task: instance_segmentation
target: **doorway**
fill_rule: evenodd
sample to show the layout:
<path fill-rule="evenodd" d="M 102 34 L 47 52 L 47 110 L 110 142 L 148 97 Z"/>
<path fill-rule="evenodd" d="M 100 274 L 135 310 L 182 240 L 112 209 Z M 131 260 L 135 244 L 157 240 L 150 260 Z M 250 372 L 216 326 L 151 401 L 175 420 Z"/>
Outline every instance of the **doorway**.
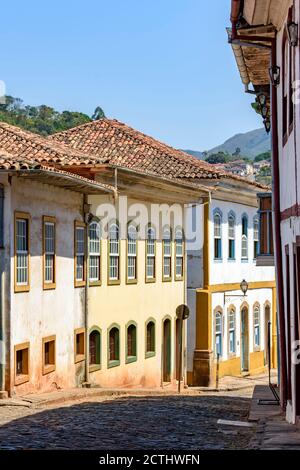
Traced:
<path fill-rule="evenodd" d="M 265 346 L 264 349 L 264 364 L 266 367 L 269 363 L 269 347 L 268 349 L 269 343 L 269 323 L 271 320 L 271 312 L 270 305 L 268 304 L 266 305 L 265 306 L 265 315 L 264 320 L 265 318 L 264 327 Z M 271 333 L 270 335 L 270 354 L 271 352 Z"/>
<path fill-rule="evenodd" d="M 242 308 L 241 313 L 241 368 L 242 372 L 248 372 L 249 370 L 249 321 L 248 306 L 247 308 L 246 306 Z"/>
<path fill-rule="evenodd" d="M 167 318 L 163 323 L 163 381 L 166 382 L 170 382 L 171 380 L 171 321 Z"/>

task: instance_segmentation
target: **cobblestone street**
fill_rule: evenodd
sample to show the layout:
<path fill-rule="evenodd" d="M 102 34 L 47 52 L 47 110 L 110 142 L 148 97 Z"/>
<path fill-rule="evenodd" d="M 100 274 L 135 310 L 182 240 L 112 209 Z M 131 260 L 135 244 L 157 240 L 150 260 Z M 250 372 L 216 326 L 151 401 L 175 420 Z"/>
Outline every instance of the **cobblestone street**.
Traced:
<path fill-rule="evenodd" d="M 179 396 L 157 396 L 121 397 L 113 399 L 95 398 L 79 402 L 39 409 L 28 408 L 21 406 L 0 406 L 0 449 L 46 449 L 127 450 L 162 449 L 166 450 L 217 449 L 244 449 L 248 447 L 255 428 L 223 427 L 217 424 L 218 419 L 247 421 L 252 389 L 238 392 L 229 392 Z"/>

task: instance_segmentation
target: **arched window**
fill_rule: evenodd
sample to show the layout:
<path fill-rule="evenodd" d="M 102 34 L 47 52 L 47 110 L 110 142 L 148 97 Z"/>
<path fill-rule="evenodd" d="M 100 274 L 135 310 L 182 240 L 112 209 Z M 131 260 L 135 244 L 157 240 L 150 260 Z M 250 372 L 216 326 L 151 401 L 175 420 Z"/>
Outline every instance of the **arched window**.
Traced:
<path fill-rule="evenodd" d="M 108 339 L 108 349 L 109 347 L 108 356 L 108 367 L 112 367 L 116 366 L 120 364 L 120 339 L 119 328 L 118 326 L 114 326 L 109 330 Z"/>
<path fill-rule="evenodd" d="M 228 326 L 229 346 L 229 354 L 235 354 L 236 352 L 236 316 L 235 309 L 231 308 L 228 315 Z"/>
<path fill-rule="evenodd" d="M 163 280 L 171 280 L 172 276 L 171 272 L 172 266 L 172 250 L 171 235 L 171 231 L 168 227 L 164 230 L 163 237 Z"/>
<path fill-rule="evenodd" d="M 99 369 L 101 365 L 101 336 L 99 331 L 98 330 L 94 330 L 90 332 L 89 339 L 89 362 L 91 370 L 95 369 Z"/>
<path fill-rule="evenodd" d="M 248 258 L 248 219 L 246 215 L 243 215 L 242 220 L 242 236 L 241 240 L 242 244 L 242 251 L 241 256 L 243 260 L 247 260 Z"/>
<path fill-rule="evenodd" d="M 234 260 L 235 258 L 235 218 L 234 214 L 230 213 L 228 217 L 228 256 L 229 260 Z"/>
<path fill-rule="evenodd" d="M 133 225 L 132 224 L 128 226 L 127 239 L 127 281 L 136 281 L 137 279 L 137 228 Z"/>
<path fill-rule="evenodd" d="M 177 229 L 176 231 L 175 238 L 175 246 L 176 264 L 176 268 L 175 275 L 177 280 L 181 280 L 183 279 L 184 271 L 184 249 L 183 234 L 181 229 Z"/>
<path fill-rule="evenodd" d="M 222 259 L 222 220 L 221 215 L 218 211 L 214 216 L 214 256 L 215 260 L 219 260 Z"/>
<path fill-rule="evenodd" d="M 150 281 L 154 281 L 156 276 L 155 268 L 156 246 L 156 236 L 155 231 L 153 227 L 148 227 L 147 233 L 146 248 L 146 280 Z"/>
<path fill-rule="evenodd" d="M 126 356 L 126 361 L 127 363 L 136 361 L 137 359 L 137 329 L 135 324 L 130 324 L 127 328 L 127 335 Z"/>
<path fill-rule="evenodd" d="M 154 355 L 155 353 L 155 325 L 154 321 L 150 320 L 146 325 L 146 357 L 150 357 Z"/>
<path fill-rule="evenodd" d="M 89 226 L 89 278 L 91 283 L 98 283 L 101 279 L 101 230 L 99 222 L 92 221 Z"/>
<path fill-rule="evenodd" d="M 254 308 L 253 323 L 254 321 L 254 347 L 255 349 L 259 349 L 260 347 L 260 306 L 258 305 L 257 304 Z"/>
<path fill-rule="evenodd" d="M 119 263 L 120 251 L 119 228 L 118 223 L 114 223 L 110 225 L 109 232 L 109 238 L 108 242 L 109 246 L 109 281 L 114 282 L 118 282 L 120 279 L 120 268 Z"/>
<path fill-rule="evenodd" d="M 223 322 L 222 313 L 218 311 L 215 315 L 215 352 L 216 356 L 222 356 L 222 336 Z"/>
<path fill-rule="evenodd" d="M 254 259 L 256 259 L 259 254 L 259 218 L 257 217 L 255 217 L 253 223 L 253 234 L 254 252 Z"/>

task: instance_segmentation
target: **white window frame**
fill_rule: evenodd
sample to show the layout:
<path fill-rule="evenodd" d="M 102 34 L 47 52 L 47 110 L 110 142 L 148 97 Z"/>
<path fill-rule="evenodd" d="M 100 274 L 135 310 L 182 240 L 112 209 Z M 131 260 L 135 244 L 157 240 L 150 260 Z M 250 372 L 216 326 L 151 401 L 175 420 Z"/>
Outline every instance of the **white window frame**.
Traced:
<path fill-rule="evenodd" d="M 175 279 L 180 280 L 182 280 L 184 276 L 184 240 L 183 233 L 182 229 L 178 229 L 176 232 L 175 237 Z M 178 268 L 180 268 L 180 272 L 179 273 Z"/>
<path fill-rule="evenodd" d="M 85 257 L 86 255 L 85 251 L 86 235 L 86 227 L 84 223 L 75 221 L 75 286 L 78 287 L 85 285 L 86 278 L 86 274 L 85 270 L 86 266 L 86 261 Z M 80 233 L 80 238 L 79 236 Z"/>
<path fill-rule="evenodd" d="M 15 291 L 28 291 L 30 284 L 30 218 L 29 214 L 25 213 L 16 212 L 15 215 Z"/>
<path fill-rule="evenodd" d="M 44 289 L 55 287 L 56 277 L 56 268 L 55 264 L 56 250 L 56 221 L 54 217 L 43 216 L 43 230 L 44 268 L 43 278 L 44 280 Z M 51 226 L 52 233 L 49 233 L 48 230 Z"/>
<path fill-rule="evenodd" d="M 164 230 L 163 235 L 163 280 L 171 280 L 172 278 L 172 238 L 171 229 L 169 228 Z M 166 272 L 166 268 L 168 269 Z"/>
<path fill-rule="evenodd" d="M 101 281 L 101 224 L 94 220 L 90 222 L 88 229 L 89 229 L 89 280 L 91 284 L 99 284 Z"/>
<path fill-rule="evenodd" d="M 132 282 L 137 281 L 137 233 L 138 235 L 137 227 L 133 224 L 129 224 L 127 231 L 127 281 Z"/>
<path fill-rule="evenodd" d="M 214 259 L 217 260 L 222 260 L 222 217 L 220 212 L 216 212 L 213 217 L 213 221 L 214 227 L 213 225 L 214 233 Z M 218 245 L 220 248 L 220 256 L 216 257 L 216 241 L 218 241 Z M 217 221 L 218 218 L 218 223 Z"/>
<path fill-rule="evenodd" d="M 154 281 L 156 278 L 156 235 L 155 230 L 154 228 L 150 226 L 147 230 L 146 249 L 146 281 Z"/>
<path fill-rule="evenodd" d="M 110 225 L 109 229 L 108 248 L 108 282 L 111 284 L 120 282 L 120 230 L 119 225 L 116 221 Z M 114 237 L 111 236 L 114 234 Z"/>

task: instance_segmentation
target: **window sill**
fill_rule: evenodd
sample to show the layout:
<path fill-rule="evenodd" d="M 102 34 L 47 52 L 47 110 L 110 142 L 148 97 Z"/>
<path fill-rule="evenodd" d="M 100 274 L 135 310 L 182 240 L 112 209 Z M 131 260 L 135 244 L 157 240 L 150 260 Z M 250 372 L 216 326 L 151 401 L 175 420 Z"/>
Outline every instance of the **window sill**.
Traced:
<path fill-rule="evenodd" d="M 128 356 L 126 359 L 126 364 L 132 363 L 137 361 L 137 356 Z"/>
<path fill-rule="evenodd" d="M 162 282 L 172 282 L 172 277 L 163 277 Z"/>
<path fill-rule="evenodd" d="M 76 364 L 80 362 L 83 362 L 85 359 L 85 355 L 83 354 L 79 355 L 76 355 L 75 358 L 75 362 L 74 360 L 75 364 Z"/>
<path fill-rule="evenodd" d="M 155 351 L 149 351 L 145 353 L 145 357 L 146 359 L 150 358 L 155 357 L 156 354 Z"/>
<path fill-rule="evenodd" d="M 214 262 L 217 263 L 222 263 L 223 261 L 223 259 L 221 258 L 214 258 Z"/>
<path fill-rule="evenodd" d="M 97 287 L 102 285 L 102 284 L 101 280 L 97 280 L 99 281 L 90 281 L 89 283 L 89 287 Z"/>
<path fill-rule="evenodd" d="M 120 365 L 120 360 L 111 360 L 113 361 L 109 361 L 108 364 L 108 369 L 111 368 L 112 368 L 116 367 Z"/>
<path fill-rule="evenodd" d="M 75 280 L 74 287 L 77 288 L 85 287 L 86 283 L 85 281 L 79 281 Z"/>
<path fill-rule="evenodd" d="M 44 281 L 43 286 L 43 290 L 52 290 L 56 289 L 56 283 L 45 283 Z"/>
<path fill-rule="evenodd" d="M 121 284 L 120 279 L 118 280 L 112 280 L 108 279 L 108 285 L 111 286 L 115 285 L 119 285 Z"/>
<path fill-rule="evenodd" d="M 45 375 L 46 375 L 55 371 L 56 367 L 55 364 L 50 364 L 48 365 L 43 365 L 43 369 L 42 374 Z"/>
<path fill-rule="evenodd" d="M 242 261 L 240 262 L 245 263 L 249 263 L 249 259 L 247 258 L 248 259 L 244 258 L 240 260 Z"/>
<path fill-rule="evenodd" d="M 89 366 L 89 372 L 91 373 L 101 370 L 101 364 L 93 364 Z"/>
<path fill-rule="evenodd" d="M 126 282 L 126 284 L 129 285 L 136 285 L 138 283 L 137 279 L 128 279 L 127 277 Z"/>
<path fill-rule="evenodd" d="M 146 276 L 145 281 L 145 283 L 147 283 L 151 284 L 152 282 L 152 284 L 156 282 L 156 278 L 147 278 Z"/>
<path fill-rule="evenodd" d="M 180 281 L 184 281 L 184 277 L 175 277 L 175 281 L 177 282 Z"/>
<path fill-rule="evenodd" d="M 14 382 L 16 386 L 29 382 L 29 375 L 27 374 L 19 374 L 21 375 L 17 375 L 15 376 L 15 380 Z"/>
<path fill-rule="evenodd" d="M 14 290 L 15 293 L 25 292 L 29 292 L 30 290 L 30 286 L 28 285 L 17 285 L 16 283 Z"/>
<path fill-rule="evenodd" d="M 236 262 L 236 258 L 228 258 L 228 262 L 231 263 Z"/>

